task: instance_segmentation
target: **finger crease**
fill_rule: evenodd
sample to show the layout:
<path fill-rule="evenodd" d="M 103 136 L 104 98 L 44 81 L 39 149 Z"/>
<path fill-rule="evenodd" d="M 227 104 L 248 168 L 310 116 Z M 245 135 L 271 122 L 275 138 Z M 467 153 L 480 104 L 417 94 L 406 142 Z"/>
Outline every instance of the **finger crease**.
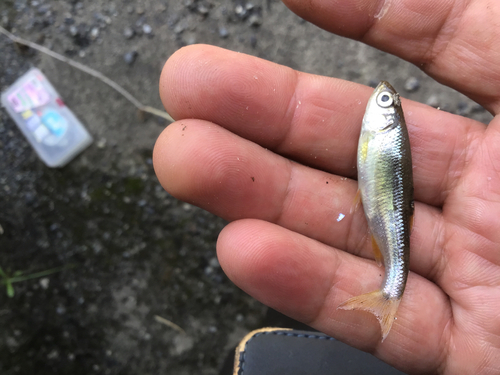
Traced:
<path fill-rule="evenodd" d="M 279 225 L 286 212 L 293 201 L 293 191 L 292 184 L 294 173 L 295 167 L 292 161 L 285 158 L 289 173 L 289 176 L 286 188 L 284 192 L 283 197 L 281 200 L 281 208 L 277 213 L 272 222 Z"/>
<path fill-rule="evenodd" d="M 295 78 L 295 85 L 292 96 L 291 95 L 287 109 L 284 113 L 280 123 L 285 124 L 289 123 L 290 124 L 280 139 L 278 139 L 273 147 L 273 150 L 279 153 L 281 150 L 286 149 L 285 145 L 289 137 L 292 128 L 294 127 L 297 109 L 297 94 L 300 78 L 300 73 L 294 70 Z"/>
<path fill-rule="evenodd" d="M 423 55 L 423 59 L 420 68 L 424 71 L 428 71 L 429 67 L 433 65 L 437 58 L 444 52 L 445 52 L 450 44 L 450 41 L 453 40 L 456 33 L 459 27 L 454 27 L 452 31 L 446 37 L 443 31 L 444 29 L 449 23 L 450 16 L 453 11 L 457 11 L 456 7 L 449 7 L 448 12 L 435 35 L 432 42 L 427 49 L 427 50 Z M 464 14 L 469 6 L 470 2 L 467 2 L 466 6 L 462 10 L 460 15 L 456 17 L 456 25 L 458 25 Z M 440 46 L 438 49 L 438 45 Z"/>
<path fill-rule="evenodd" d="M 437 224 L 435 227 L 436 232 L 434 238 L 435 238 L 434 243 L 431 254 L 431 259 L 430 270 L 427 275 L 427 278 L 432 281 L 439 285 L 442 278 L 447 261 L 446 262 L 447 255 L 444 250 L 446 245 L 446 243 L 449 239 L 446 235 L 446 230 L 443 219 L 441 215 L 438 216 L 440 217 L 436 220 Z"/>
<path fill-rule="evenodd" d="M 376 9 L 376 11 L 373 17 L 370 17 L 369 22 L 363 33 L 359 36 L 359 40 L 364 43 L 367 36 L 371 31 L 375 25 L 383 16 L 388 9 L 392 0 L 382 0 L 378 2 L 379 6 Z"/>

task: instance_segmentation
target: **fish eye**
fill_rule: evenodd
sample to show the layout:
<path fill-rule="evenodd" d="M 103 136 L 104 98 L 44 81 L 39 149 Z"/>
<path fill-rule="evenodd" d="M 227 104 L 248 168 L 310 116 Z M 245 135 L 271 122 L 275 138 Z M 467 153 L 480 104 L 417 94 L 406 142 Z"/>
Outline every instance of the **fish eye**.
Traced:
<path fill-rule="evenodd" d="M 377 100 L 376 100 L 378 105 L 385 108 L 389 107 L 393 104 L 394 100 L 391 94 L 386 92 L 382 92 L 377 96 Z"/>

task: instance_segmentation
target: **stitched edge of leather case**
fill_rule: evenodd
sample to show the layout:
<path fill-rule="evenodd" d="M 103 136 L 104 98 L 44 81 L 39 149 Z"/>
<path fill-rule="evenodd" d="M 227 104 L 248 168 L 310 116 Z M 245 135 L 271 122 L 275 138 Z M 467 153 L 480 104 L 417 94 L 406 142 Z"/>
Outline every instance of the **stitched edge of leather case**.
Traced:
<path fill-rule="evenodd" d="M 284 328 L 270 327 L 266 327 L 252 331 L 245 336 L 240 342 L 236 349 L 235 354 L 234 367 L 233 374 L 238 375 L 240 370 L 241 362 L 240 360 L 242 355 L 245 352 L 248 341 L 257 335 L 265 332 L 286 331 L 292 331 L 292 329 Z"/>

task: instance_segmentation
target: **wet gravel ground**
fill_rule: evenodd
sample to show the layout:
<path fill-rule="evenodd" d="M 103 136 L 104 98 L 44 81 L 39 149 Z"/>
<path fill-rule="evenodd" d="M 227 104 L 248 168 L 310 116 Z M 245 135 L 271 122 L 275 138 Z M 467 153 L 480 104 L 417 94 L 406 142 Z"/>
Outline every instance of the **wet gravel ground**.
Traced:
<path fill-rule="evenodd" d="M 218 233 L 225 224 L 221 219 L 170 196 L 161 188 L 153 172 L 151 154 L 155 139 L 168 123 L 150 116 L 140 116 L 128 102 L 105 85 L 66 65 L 39 53 L 13 45 L 5 36 L 0 36 L 0 91 L 5 89 L 33 65 L 42 70 L 95 139 L 95 143 L 65 168 L 49 170 L 38 158 L 4 110 L 0 110 L 0 267 L 12 276 L 16 270 L 27 274 L 59 267 L 64 269 L 54 274 L 13 284 L 15 295 L 11 298 L 0 289 L 0 374 L 217 374 L 226 354 L 248 331 L 261 325 L 267 308 L 237 289 L 223 274 L 216 259 L 215 244 Z M 484 109 L 461 95 L 440 85 L 409 64 L 361 44 L 331 35 L 298 18 L 276 0 L 261 0 L 109 1 L 1 0 L 0 5 L 0 25 L 21 36 L 41 44 L 100 71 L 125 87 L 144 103 L 161 108 L 157 83 L 163 62 L 177 49 L 187 44 L 207 43 L 258 56 L 304 71 L 346 79 L 373 86 L 381 79 L 388 79 L 406 97 L 455 113 L 488 122 L 491 117 Z M 156 314 L 184 328 L 185 333 L 159 322 Z"/>

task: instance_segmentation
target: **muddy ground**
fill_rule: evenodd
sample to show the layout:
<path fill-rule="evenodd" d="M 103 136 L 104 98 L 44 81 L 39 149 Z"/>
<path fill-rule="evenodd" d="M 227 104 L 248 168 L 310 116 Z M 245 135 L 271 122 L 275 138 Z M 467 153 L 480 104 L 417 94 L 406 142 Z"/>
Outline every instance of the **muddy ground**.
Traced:
<path fill-rule="evenodd" d="M 95 139 L 94 144 L 63 169 L 49 169 L 38 158 L 3 108 L 0 112 L 0 266 L 10 277 L 18 270 L 26 275 L 62 266 L 57 273 L 13 284 L 15 295 L 8 298 L 4 284 L 0 292 L 0 374 L 20 374 L 217 374 L 226 354 L 247 331 L 261 326 L 267 308 L 234 287 L 219 268 L 215 252 L 216 237 L 225 223 L 217 217 L 171 197 L 160 186 L 152 169 L 151 154 L 155 139 L 168 123 L 152 116 L 141 116 L 126 100 L 101 82 L 45 55 L 17 46 L 0 34 L 0 91 L 5 89 L 32 66 L 40 68 Z M 181 1 L 153 0 L 134 1 L 84 0 L 0 0 L 0 24 L 15 34 L 43 45 L 102 72 L 134 94 L 142 103 L 161 108 L 158 92 L 158 78 L 164 62 L 176 50 L 188 44 L 207 43 L 264 58 L 299 70 L 373 85 L 381 79 L 390 80 L 403 96 L 486 122 L 491 116 L 466 98 L 436 83 L 410 64 L 359 43 L 333 36 L 300 19 L 277 0 L 185 0 Z M 180 325 L 186 334 L 157 321 L 156 315 Z"/>

